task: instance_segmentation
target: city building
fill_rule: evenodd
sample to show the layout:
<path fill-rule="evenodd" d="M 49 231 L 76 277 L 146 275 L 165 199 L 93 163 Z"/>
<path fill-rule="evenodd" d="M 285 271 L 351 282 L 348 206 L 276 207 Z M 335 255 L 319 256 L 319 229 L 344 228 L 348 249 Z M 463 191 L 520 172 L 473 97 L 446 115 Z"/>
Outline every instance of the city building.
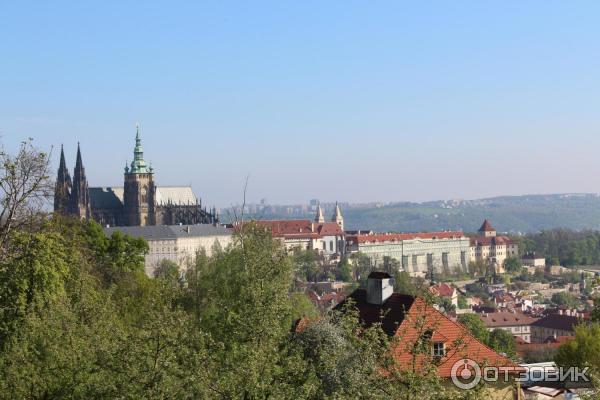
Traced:
<path fill-rule="evenodd" d="M 503 272 L 504 262 L 508 257 L 519 257 L 518 244 L 506 236 L 498 236 L 496 231 L 492 226 L 490 222 L 486 219 L 483 223 L 478 232 L 478 236 L 471 238 L 470 249 L 470 259 L 475 262 L 480 261 L 495 267 L 496 272 Z"/>
<path fill-rule="evenodd" d="M 105 235 L 109 236 L 117 231 L 133 237 L 143 238 L 148 242 L 149 250 L 145 257 L 145 273 L 152 278 L 156 269 L 164 259 L 177 263 L 182 269 L 186 268 L 188 262 L 193 260 L 197 252 L 203 249 L 209 257 L 217 243 L 224 250 L 232 241 L 232 231 L 226 228 L 209 224 L 200 225 L 172 225 L 150 226 L 115 227 L 104 228 Z"/>
<path fill-rule="evenodd" d="M 531 268 L 544 270 L 546 266 L 546 262 L 545 258 L 539 255 L 534 252 L 529 252 L 524 254 L 522 258 L 522 265 L 525 267 L 531 267 Z"/>
<path fill-rule="evenodd" d="M 370 257 L 375 267 L 382 264 L 384 256 L 399 260 L 404 271 L 414 274 L 422 274 L 432 270 L 440 272 L 445 271 L 453 272 L 457 270 L 466 271 L 469 263 L 469 240 L 461 231 L 444 231 L 442 232 L 403 233 L 368 234 L 348 235 L 346 239 L 348 253 L 360 252 Z"/>
<path fill-rule="evenodd" d="M 422 298 L 393 292 L 391 276 L 384 272 L 372 272 L 368 277 L 366 289 L 356 289 L 348 297 L 358 311 L 360 323 L 366 328 L 379 323 L 387 335 L 398 339 L 391 350 L 396 363 L 394 367 L 417 371 L 424 371 L 431 367 L 431 362 L 435 362 L 435 371 L 443 380 L 452 378 L 453 366 L 462 359 L 467 358 L 487 367 L 501 367 L 509 373 L 516 374 L 520 368 L 508 358 L 487 347 L 472 336 L 468 329 L 437 310 Z M 507 398 L 516 391 L 510 382 L 498 383 L 489 387 L 491 398 Z M 335 308 L 344 313 L 347 299 Z M 419 353 L 414 353 L 415 348 L 424 344 L 428 345 Z"/>
<path fill-rule="evenodd" d="M 344 254 L 346 248 L 344 230 L 343 232 L 344 222 L 340 207 L 337 204 L 330 222 L 326 222 L 321 206 L 317 206 L 316 214 L 313 221 L 307 220 L 261 220 L 257 221 L 258 224 L 267 228 L 272 232 L 273 237 L 280 239 L 289 251 L 296 249 L 313 250 L 329 258 L 336 258 Z"/>
<path fill-rule="evenodd" d="M 55 188 L 54 211 L 63 214 L 85 219 L 91 218 L 105 226 L 133 226 L 218 223 L 218 217 L 215 209 L 207 210 L 189 186 L 156 186 L 154 179 L 154 169 L 144 160 L 139 127 L 137 128 L 133 160 L 130 165 L 126 165 L 124 171 L 124 187 L 89 187 L 85 174 L 80 149 L 78 144 L 76 165 L 72 182 L 67 168 L 62 147 L 60 162 Z"/>
<path fill-rule="evenodd" d="M 576 311 L 566 310 L 567 311 L 559 310 L 559 312 L 548 315 L 534 322 L 531 327 L 531 341 L 535 343 L 545 343 L 548 338 L 555 338 L 563 336 L 574 336 L 574 327 L 582 321 L 581 316 Z"/>
<path fill-rule="evenodd" d="M 497 329 L 503 329 L 510 333 L 516 338 L 518 338 L 524 342 L 529 343 L 531 342 L 532 329 L 531 327 L 537 320 L 537 319 L 527 315 L 515 312 L 496 312 L 492 313 L 477 314 L 479 317 L 489 330 L 490 331 Z"/>
<path fill-rule="evenodd" d="M 435 296 L 446 298 L 449 300 L 454 307 L 458 308 L 458 290 L 449 284 L 445 283 L 439 283 L 441 284 L 434 285 L 429 287 L 429 291 Z"/>

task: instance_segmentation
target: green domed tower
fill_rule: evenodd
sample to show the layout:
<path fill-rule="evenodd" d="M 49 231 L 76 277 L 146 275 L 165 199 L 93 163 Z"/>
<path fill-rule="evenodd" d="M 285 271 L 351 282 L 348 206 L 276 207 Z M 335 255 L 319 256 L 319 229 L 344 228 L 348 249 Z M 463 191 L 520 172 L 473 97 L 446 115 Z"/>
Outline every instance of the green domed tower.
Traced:
<path fill-rule="evenodd" d="M 143 226 L 156 224 L 155 209 L 155 198 L 156 188 L 153 179 L 153 171 L 152 167 L 147 165 L 143 157 L 143 151 L 138 125 L 136 129 L 136 144 L 134 150 L 134 158 L 129 168 L 125 167 L 124 182 L 123 207 L 125 223 L 130 226 Z"/>

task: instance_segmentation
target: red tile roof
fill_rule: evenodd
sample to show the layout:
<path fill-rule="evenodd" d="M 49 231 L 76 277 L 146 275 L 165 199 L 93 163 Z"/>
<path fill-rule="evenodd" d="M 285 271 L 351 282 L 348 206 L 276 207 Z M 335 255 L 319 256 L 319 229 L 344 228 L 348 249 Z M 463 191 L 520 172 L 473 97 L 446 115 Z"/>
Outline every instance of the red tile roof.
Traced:
<path fill-rule="evenodd" d="M 430 287 L 429 290 L 431 293 L 438 296 L 447 297 L 451 298 L 455 294 L 455 290 L 452 286 L 445 283 L 440 283 L 442 284 L 435 285 Z"/>
<path fill-rule="evenodd" d="M 506 367 L 515 372 L 520 368 L 506 357 L 501 355 L 483 344 L 473 337 L 465 327 L 444 315 L 420 298 L 395 293 L 382 305 L 374 305 L 366 302 L 366 289 L 357 289 L 349 296 L 354 302 L 362 322 L 367 326 L 381 321 L 383 330 L 389 335 L 397 337 L 399 341 L 395 344 L 394 355 L 399 368 L 412 368 L 413 355 L 411 352 L 420 335 L 426 330 L 433 330 L 431 340 L 435 342 L 444 342 L 447 349 L 446 354 L 440 361 L 437 367 L 437 371 L 440 377 L 447 378 L 451 377 L 452 366 L 458 361 L 464 358 L 469 358 L 484 365 Z M 418 365 L 424 365 L 425 355 L 420 354 L 416 356 Z M 342 309 L 345 301 L 335 308 Z"/>
<path fill-rule="evenodd" d="M 581 319 L 575 316 L 571 316 L 562 314 L 550 314 L 538 320 L 532 324 L 534 326 L 553 329 L 567 331 L 574 331 L 574 327 L 581 322 Z"/>
<path fill-rule="evenodd" d="M 495 231 L 488 219 L 485 219 L 482 225 L 479 230 L 479 232 L 490 232 Z"/>
<path fill-rule="evenodd" d="M 464 236 L 463 231 L 443 231 L 441 232 L 431 232 L 409 233 L 390 233 L 384 234 L 362 235 L 354 235 L 348 238 L 348 240 L 354 240 L 358 243 L 375 242 L 398 242 L 406 240 L 421 239 L 450 239 L 463 238 Z"/>
<path fill-rule="evenodd" d="M 315 224 L 316 226 L 317 232 L 322 236 L 342 236 L 343 232 L 340 226 L 335 222 L 324 222 L 326 223 Z"/>
<path fill-rule="evenodd" d="M 343 232 L 338 224 L 334 222 L 314 223 L 308 220 L 261 220 L 256 223 L 269 229 L 270 229 L 274 237 L 281 237 L 291 239 L 295 238 L 300 239 L 304 238 L 309 239 L 318 238 L 324 236 L 343 236 Z"/>
<path fill-rule="evenodd" d="M 483 314 L 478 314 L 479 317 L 486 326 L 491 328 L 496 327 L 502 327 L 531 325 L 538 320 L 536 319 L 524 314 L 519 313 L 503 312 L 493 312 L 495 313 Z"/>

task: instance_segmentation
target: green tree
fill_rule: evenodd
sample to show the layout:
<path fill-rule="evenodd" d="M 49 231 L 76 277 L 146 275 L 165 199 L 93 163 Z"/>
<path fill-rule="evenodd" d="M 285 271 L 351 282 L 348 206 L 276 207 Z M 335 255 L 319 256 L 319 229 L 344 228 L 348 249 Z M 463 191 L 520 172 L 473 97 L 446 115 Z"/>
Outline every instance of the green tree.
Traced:
<path fill-rule="evenodd" d="M 487 328 L 483 322 L 477 314 L 462 314 L 458 316 L 458 322 L 465 326 L 474 337 L 484 344 L 488 344 L 490 334 Z"/>
<path fill-rule="evenodd" d="M 295 320 L 305 317 L 312 319 L 319 317 L 319 312 L 308 296 L 303 292 L 290 293 L 290 297 L 292 309 L 291 313 L 292 315 L 292 319 Z"/>
<path fill-rule="evenodd" d="M 575 307 L 575 306 L 577 302 L 576 298 L 571 294 L 565 291 L 566 292 L 562 292 L 554 293 L 551 298 L 551 301 L 555 304 L 559 306 L 565 306 L 571 308 Z"/>
<path fill-rule="evenodd" d="M 292 321 L 292 309 L 288 295 L 292 280 L 292 266 L 285 250 L 279 242 L 273 240 L 270 232 L 252 222 L 245 225 L 234 237 L 235 244 L 214 260 L 215 266 L 204 278 L 207 284 L 206 300 L 204 307 L 201 327 L 212 336 L 213 340 L 208 350 L 212 357 L 214 376 L 213 386 L 220 397 L 233 398 L 261 398 L 275 390 L 283 390 L 282 387 L 274 387 L 274 383 L 284 380 L 280 374 L 285 374 L 280 365 L 283 356 L 277 349 L 288 337 Z"/>
<path fill-rule="evenodd" d="M 465 297 L 465 296 L 460 295 L 459 294 L 457 303 L 459 309 L 467 309 L 469 308 L 468 303 Z"/>
<path fill-rule="evenodd" d="M 370 257 L 365 254 L 361 252 L 357 252 L 350 255 L 350 260 L 353 266 L 354 274 L 354 279 L 357 281 L 361 280 L 365 280 L 369 273 L 372 271 L 373 267 L 372 262 Z"/>
<path fill-rule="evenodd" d="M 514 338 L 511 333 L 505 330 L 497 328 L 490 332 L 489 339 L 487 344 L 492 348 L 497 351 L 505 354 L 510 357 L 514 357 L 516 353 L 516 347 Z"/>
<path fill-rule="evenodd" d="M 514 257 L 508 257 L 504 262 L 504 267 L 507 272 L 512 273 L 517 273 L 521 271 L 522 267 L 523 267 L 521 262 L 518 258 Z"/>
<path fill-rule="evenodd" d="M 411 295 L 415 295 L 417 292 L 417 288 L 413 282 L 412 278 L 408 272 L 402 271 L 397 271 L 394 275 L 394 291 L 399 293 Z"/>
<path fill-rule="evenodd" d="M 559 349 L 555 359 L 558 364 L 565 367 L 581 367 L 579 368 L 589 367 L 593 377 L 597 380 L 600 376 L 600 323 L 594 322 L 586 325 L 579 325 L 575 327 L 575 335 L 574 339 L 563 344 Z"/>
<path fill-rule="evenodd" d="M 316 281 L 319 272 L 318 257 L 314 251 L 301 249 L 295 249 L 293 255 L 293 260 L 294 270 L 297 277 L 303 280 L 308 281 Z"/>
<path fill-rule="evenodd" d="M 398 272 L 402 269 L 401 264 L 398 260 L 389 256 L 384 256 L 383 259 L 383 270 L 389 274 L 393 276 L 396 272 Z"/>
<path fill-rule="evenodd" d="M 154 272 L 154 277 L 160 279 L 173 283 L 178 283 L 180 278 L 180 269 L 178 264 L 172 261 L 167 259 L 160 260 L 160 262 Z"/>
<path fill-rule="evenodd" d="M 33 233 L 21 232 L 13 232 L 11 238 L 10 253 L 0 262 L 0 345 L 15 329 L 17 324 L 29 313 L 43 306 L 65 291 L 65 283 L 69 273 L 67 251 L 60 235 L 51 231 Z"/>
<path fill-rule="evenodd" d="M 344 282 L 351 282 L 352 280 L 352 268 L 348 260 L 348 256 L 343 256 L 343 257 L 340 261 L 337 266 L 336 275 L 336 279 L 337 279 Z"/>

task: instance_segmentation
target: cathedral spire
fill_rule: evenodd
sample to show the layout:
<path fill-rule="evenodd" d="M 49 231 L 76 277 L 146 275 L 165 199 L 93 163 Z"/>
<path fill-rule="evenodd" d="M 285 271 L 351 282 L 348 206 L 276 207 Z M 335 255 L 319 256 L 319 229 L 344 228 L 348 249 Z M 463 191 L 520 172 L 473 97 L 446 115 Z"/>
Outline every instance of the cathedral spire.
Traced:
<path fill-rule="evenodd" d="M 80 144 L 78 143 L 76 163 L 74 171 L 72 189 L 70 198 L 71 202 L 70 212 L 80 218 L 90 218 L 90 211 L 89 194 L 87 178 L 86 177 L 81 155 Z"/>
<path fill-rule="evenodd" d="M 69 210 L 69 206 L 72 183 L 65 159 L 63 146 L 61 144 L 61 151 L 59 167 L 55 186 L 54 205 L 54 211 L 64 213 Z"/>
<path fill-rule="evenodd" d="M 83 171 L 83 173 L 84 173 L 82 160 L 80 148 L 80 144 L 78 141 L 77 153 L 76 160 L 76 164 L 74 173 L 74 177 L 76 175 L 78 170 Z"/>
<path fill-rule="evenodd" d="M 131 164 L 130 173 L 134 174 L 141 173 L 152 173 L 151 169 L 148 168 L 146 163 L 143 157 L 143 149 L 141 144 L 141 140 L 139 128 L 139 123 L 136 126 L 136 136 L 135 141 L 136 143 L 134 149 L 134 158 Z"/>

